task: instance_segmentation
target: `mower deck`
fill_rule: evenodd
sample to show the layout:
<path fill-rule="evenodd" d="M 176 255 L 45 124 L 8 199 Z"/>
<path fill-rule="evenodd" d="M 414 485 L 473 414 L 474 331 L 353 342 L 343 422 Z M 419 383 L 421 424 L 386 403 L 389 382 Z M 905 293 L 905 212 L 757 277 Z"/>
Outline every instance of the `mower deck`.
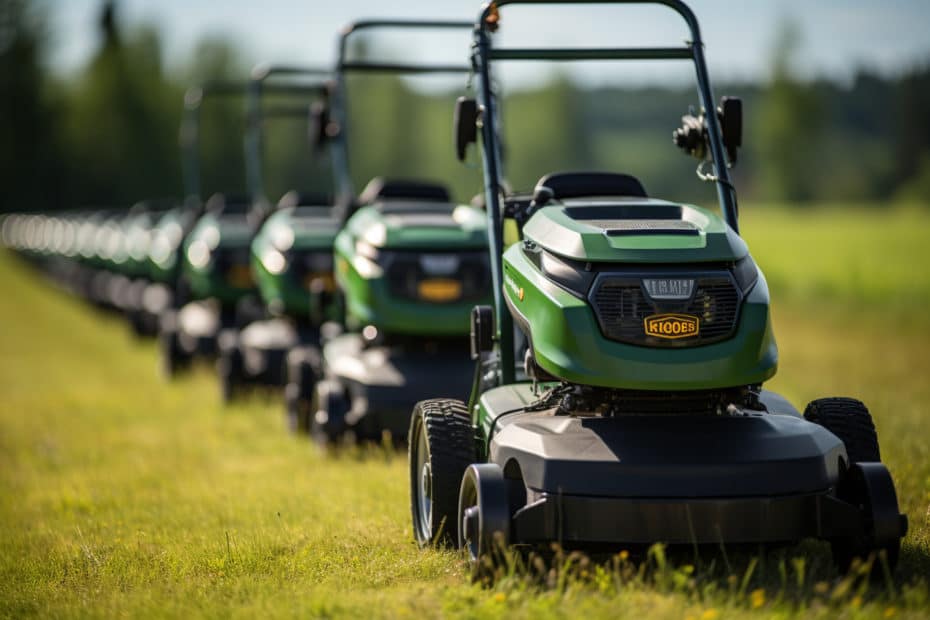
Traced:
<path fill-rule="evenodd" d="M 343 385 L 349 399 L 349 409 L 345 421 L 347 426 L 377 433 L 388 429 L 394 437 L 405 438 L 409 426 L 411 411 L 416 403 L 434 393 L 448 394 L 465 397 L 470 389 L 473 364 L 466 352 L 442 348 L 437 349 L 404 347 L 370 346 L 360 334 L 346 333 L 332 339 L 324 345 L 323 352 L 326 363 L 325 375 Z"/>
<path fill-rule="evenodd" d="M 237 356 L 239 361 L 235 371 L 237 375 L 234 380 L 243 383 L 282 387 L 288 382 L 285 364 L 289 350 L 301 345 L 316 345 L 319 341 L 318 329 L 298 329 L 292 320 L 285 318 L 273 318 L 265 320 L 253 321 L 241 330 L 230 328 L 224 329 L 219 338 L 219 349 L 221 357 Z"/>
<path fill-rule="evenodd" d="M 511 541 L 515 543 L 558 542 L 644 544 L 657 541 L 693 544 L 774 542 L 856 535 L 862 524 L 857 509 L 833 496 L 847 454 L 841 441 L 824 428 L 806 421 L 780 396 L 769 392 L 762 395 L 769 411 L 744 411 L 734 415 L 650 414 L 613 417 L 557 415 L 555 409 L 500 418 L 490 444 L 489 460 L 512 472 L 516 463 L 527 490 L 527 505 L 515 511 Z M 482 398 L 482 404 L 491 411 L 511 411 L 533 400 L 530 385 L 518 384 L 490 390 Z"/>
<path fill-rule="evenodd" d="M 189 357 L 198 356 L 210 356 L 215 354 L 217 350 L 217 338 L 223 326 L 223 317 L 218 305 L 214 301 L 192 301 L 176 311 L 167 311 L 162 318 L 161 330 L 163 334 L 173 334 L 177 341 L 177 345 L 181 353 Z"/>

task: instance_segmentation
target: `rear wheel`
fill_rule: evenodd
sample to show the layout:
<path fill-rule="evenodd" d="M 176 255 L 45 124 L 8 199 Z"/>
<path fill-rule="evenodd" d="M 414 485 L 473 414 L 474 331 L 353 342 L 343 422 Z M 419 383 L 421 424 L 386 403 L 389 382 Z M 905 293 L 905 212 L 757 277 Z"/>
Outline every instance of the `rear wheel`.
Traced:
<path fill-rule="evenodd" d="M 474 432 L 467 407 L 460 401 L 452 399 L 435 399 L 420 402 L 414 407 L 408 439 L 412 520 L 415 540 L 422 547 L 432 545 L 448 547 L 455 546 L 459 538 L 459 490 L 465 471 L 476 460 Z"/>
<path fill-rule="evenodd" d="M 856 399 L 836 397 L 818 399 L 808 403 L 803 415 L 805 419 L 824 427 L 843 441 L 849 458 L 849 465 L 861 462 L 877 462 L 881 461 L 877 435 L 870 412 L 864 404 Z"/>

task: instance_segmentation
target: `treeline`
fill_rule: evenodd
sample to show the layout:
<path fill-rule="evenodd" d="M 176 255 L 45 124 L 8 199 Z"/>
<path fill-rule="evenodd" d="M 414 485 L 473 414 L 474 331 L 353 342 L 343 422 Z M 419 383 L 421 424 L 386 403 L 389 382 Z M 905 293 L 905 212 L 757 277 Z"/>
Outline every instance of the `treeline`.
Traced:
<path fill-rule="evenodd" d="M 48 73 L 44 60 L 50 34 L 35 6 L 24 0 L 0 0 L 0 210 L 46 210 L 95 206 L 127 206 L 141 199 L 184 195 L 177 137 L 185 88 L 206 79 L 241 79 L 249 74 L 229 41 L 203 41 L 185 69 L 173 74 L 165 73 L 160 40 L 153 29 L 122 32 L 111 6 L 100 17 L 100 47 L 92 59 L 78 74 L 64 78 Z M 734 173 L 742 197 L 762 201 L 857 201 L 883 204 L 894 201 L 930 202 L 930 64 L 890 77 L 862 71 L 848 86 L 828 81 L 800 82 L 792 74 L 791 44 L 787 42 L 773 60 L 773 78 L 766 84 L 715 84 L 716 93 L 742 96 L 746 113 L 743 150 Z M 639 176 L 652 194 L 696 202 L 712 201 L 713 189 L 695 178 L 695 162 L 675 151 L 670 134 L 697 98 L 693 88 L 584 89 L 563 73 L 536 89 L 504 93 L 505 169 L 514 188 L 527 188 L 548 171 L 571 168 L 619 169 Z M 359 186 L 374 174 L 447 179 L 462 200 L 480 191 L 480 170 L 474 153 L 465 167 L 454 159 L 451 144 L 451 109 L 458 92 L 430 94 L 397 79 L 362 77 L 351 83 L 350 132 L 354 179 Z M 203 110 L 203 191 L 244 192 L 241 104 L 230 103 Z M 310 168 L 305 129 L 296 122 L 272 141 L 266 167 L 270 196 L 307 182 L 301 170 Z"/>

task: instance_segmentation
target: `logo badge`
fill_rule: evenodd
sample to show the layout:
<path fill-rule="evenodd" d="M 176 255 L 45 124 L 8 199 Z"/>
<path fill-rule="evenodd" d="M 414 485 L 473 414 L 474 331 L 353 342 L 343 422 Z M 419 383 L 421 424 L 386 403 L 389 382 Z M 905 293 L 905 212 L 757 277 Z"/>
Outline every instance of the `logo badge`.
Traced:
<path fill-rule="evenodd" d="M 686 300 L 691 298 L 695 283 L 695 279 L 679 279 L 664 278 L 660 279 L 643 279 L 643 285 L 650 298 L 654 300 Z"/>
<path fill-rule="evenodd" d="M 440 303 L 450 302 L 458 300 L 462 294 L 462 284 L 457 280 L 445 278 L 432 278 L 421 281 L 418 285 L 418 294 L 421 299 L 428 301 Z"/>
<path fill-rule="evenodd" d="M 647 335 L 664 339 L 679 339 L 697 336 L 699 332 L 699 318 L 691 315 L 669 313 L 652 315 L 644 318 L 644 330 Z"/>

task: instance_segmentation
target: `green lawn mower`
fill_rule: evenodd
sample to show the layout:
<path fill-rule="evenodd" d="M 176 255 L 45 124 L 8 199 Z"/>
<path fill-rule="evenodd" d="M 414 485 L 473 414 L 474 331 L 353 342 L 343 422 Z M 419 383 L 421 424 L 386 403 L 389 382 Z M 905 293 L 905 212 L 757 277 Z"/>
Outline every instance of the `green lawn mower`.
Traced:
<path fill-rule="evenodd" d="M 258 303 L 250 263 L 250 243 L 261 214 L 255 212 L 248 197 L 244 195 L 215 193 L 200 207 L 200 129 L 201 107 L 205 99 L 234 97 L 241 100 L 246 93 L 246 85 L 237 83 L 211 83 L 201 88 L 192 88 L 185 94 L 185 113 L 180 134 L 185 166 L 188 213 L 174 213 L 160 226 L 171 231 L 167 241 L 179 241 L 177 248 L 164 247 L 156 241 L 151 252 L 159 267 L 170 271 L 176 269 L 177 281 L 170 308 L 163 312 L 158 322 L 163 372 L 170 378 L 186 367 L 195 356 L 211 356 L 216 354 L 218 337 L 222 328 L 248 323 L 257 312 Z M 183 225 L 189 222 L 192 228 L 187 233 Z"/>
<path fill-rule="evenodd" d="M 118 231 L 112 233 L 109 243 L 115 247 L 111 250 L 110 267 L 112 274 L 109 290 L 110 303 L 126 317 L 134 334 L 140 337 L 157 335 L 157 323 L 149 319 L 144 306 L 146 291 L 151 284 L 148 262 L 149 249 L 152 232 L 161 216 L 174 205 L 171 200 L 144 200 L 132 206 L 121 222 Z"/>
<path fill-rule="evenodd" d="M 274 212 L 269 215 L 251 242 L 251 266 L 267 315 L 239 329 L 229 327 L 220 334 L 218 368 L 222 396 L 227 402 L 248 386 L 260 385 L 283 387 L 286 382 L 286 361 L 297 364 L 306 359 L 319 360 L 319 328 L 325 321 L 341 321 L 341 313 L 335 292 L 333 273 L 333 244 L 340 222 L 334 211 L 328 178 L 321 179 L 319 170 L 300 169 L 298 176 L 304 185 L 318 191 L 292 190 L 285 192 Z M 266 127 L 271 120 L 303 121 L 311 131 L 316 125 L 313 113 L 326 93 L 329 73 L 323 70 L 272 65 L 254 70 L 249 95 L 249 113 L 246 147 L 248 179 L 254 205 L 268 204 L 264 180 Z M 307 132 L 303 132 L 306 147 L 312 145 Z M 319 161 L 323 159 L 314 153 L 312 158 Z M 297 423 L 291 415 L 292 426 Z"/>
<path fill-rule="evenodd" d="M 324 341 L 320 363 L 308 360 L 292 369 L 290 394 L 297 398 L 297 420 L 321 443 L 336 443 L 350 431 L 358 441 L 379 441 L 387 431 L 397 443 L 405 439 L 412 405 L 436 389 L 464 396 L 469 389 L 468 318 L 471 306 L 491 298 L 484 213 L 478 208 L 453 203 L 446 188 L 429 182 L 375 178 L 344 211 L 345 225 L 335 240 L 335 279 L 344 298 L 346 331 L 333 330 Z M 380 20 L 357 22 L 343 30 L 328 132 L 337 161 L 343 162 L 342 196 L 351 195 L 351 182 L 348 177 L 346 74 L 357 72 L 395 75 L 468 73 L 468 66 L 433 63 L 400 63 L 350 59 L 348 49 L 357 33 L 470 30 L 470 23 Z"/>
<path fill-rule="evenodd" d="M 620 549 L 660 543 L 695 546 L 786 544 L 812 537 L 829 541 L 839 569 L 874 552 L 893 569 L 908 521 L 899 511 L 894 484 L 881 460 L 875 428 L 866 405 L 851 398 L 821 398 L 808 404 L 802 415 L 784 398 L 762 387 L 776 373 L 777 351 L 770 318 L 768 285 L 738 233 L 736 193 L 728 174 L 741 142 L 741 105 L 735 98 L 714 105 L 698 23 L 690 9 L 679 0 L 656 0 L 684 17 L 692 38 L 685 46 L 669 48 L 570 49 L 494 47 L 492 34 L 501 24 L 501 6 L 534 2 L 500 0 L 484 8 L 475 27 L 472 58 L 478 77 L 477 100 L 458 101 L 456 131 L 460 158 L 480 128 L 495 306 L 477 306 L 471 316 L 471 347 L 477 366 L 469 401 L 446 398 L 422 401 L 414 408 L 408 437 L 413 530 L 417 543 L 463 547 L 473 562 L 495 557 L 500 547 L 544 548 L 556 542 L 568 547 Z M 491 67 L 498 60 L 563 61 L 677 59 L 694 63 L 701 113 L 686 115 L 674 143 L 702 161 L 697 171 L 716 186 L 721 214 L 695 206 L 650 198 L 638 180 L 626 174 L 586 172 L 545 175 L 529 195 L 505 195 Z M 520 239 L 505 248 L 503 221 L 513 220 Z"/>

